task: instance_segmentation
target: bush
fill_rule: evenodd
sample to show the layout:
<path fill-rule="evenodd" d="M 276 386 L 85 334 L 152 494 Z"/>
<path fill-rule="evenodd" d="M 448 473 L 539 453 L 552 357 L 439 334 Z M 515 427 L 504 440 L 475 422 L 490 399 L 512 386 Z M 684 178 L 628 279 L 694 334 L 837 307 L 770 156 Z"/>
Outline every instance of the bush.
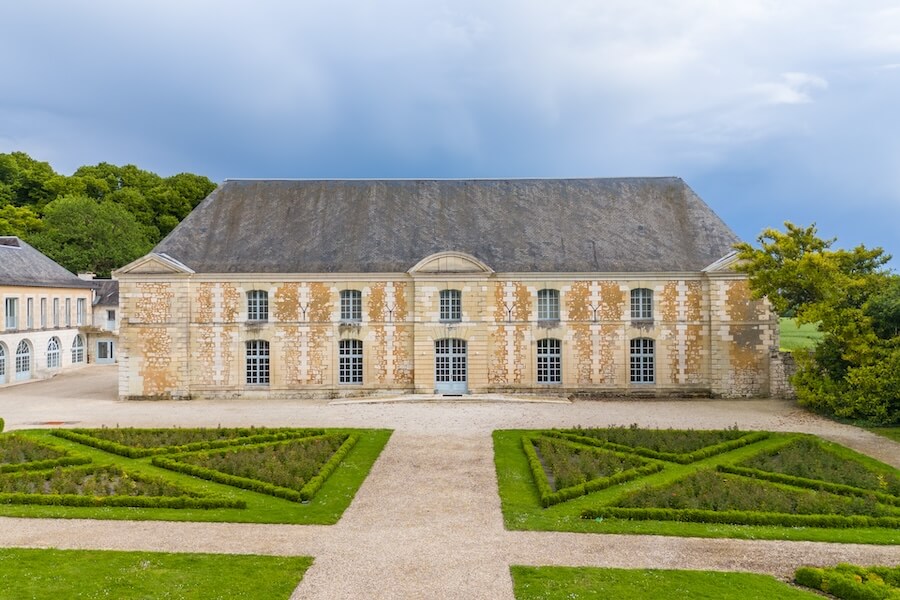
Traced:
<path fill-rule="evenodd" d="M 1 433 L 4 429 L 5 422 L 4 421 L 1 417 L 0 420 L 0 431 Z"/>
<path fill-rule="evenodd" d="M 581 517 L 585 519 L 607 518 L 611 517 L 639 521 L 670 521 L 704 523 L 767 526 L 838 528 L 852 528 L 871 527 L 896 528 L 900 527 L 900 517 L 873 517 L 858 515 L 849 516 L 818 514 L 794 514 L 747 511 L 723 511 L 691 509 L 600 507 L 583 511 Z"/>
<path fill-rule="evenodd" d="M 822 591 L 842 600 L 900 600 L 900 567 L 862 567 L 846 564 L 840 564 L 835 567 L 825 568 L 802 567 L 795 572 L 795 582 L 801 585 Z"/>

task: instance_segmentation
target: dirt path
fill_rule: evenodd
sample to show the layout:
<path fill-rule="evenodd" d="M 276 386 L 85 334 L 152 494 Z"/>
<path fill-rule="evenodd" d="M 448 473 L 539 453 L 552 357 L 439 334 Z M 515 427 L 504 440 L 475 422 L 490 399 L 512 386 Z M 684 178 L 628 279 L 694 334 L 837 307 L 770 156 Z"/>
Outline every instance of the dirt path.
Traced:
<path fill-rule="evenodd" d="M 315 556 L 315 561 L 292 598 L 474 598 L 513 599 L 509 564 L 678 568 L 755 571 L 787 578 L 797 565 L 848 562 L 897 564 L 898 547 L 792 542 L 506 531 L 503 527 L 494 469 L 490 432 L 495 429 L 639 423 L 644 426 L 714 428 L 740 424 L 742 428 L 814 432 L 900 467 L 900 446 L 858 428 L 832 423 L 779 401 L 613 401 L 560 404 L 493 402 L 400 402 L 376 404 L 333 404 L 305 401 L 247 401 L 123 403 L 104 395 L 106 374 L 86 369 L 63 379 L 0 390 L 0 412 L 10 428 L 35 427 L 52 420 L 85 426 L 120 425 L 140 426 L 291 425 L 386 427 L 396 430 L 341 522 L 332 527 L 211 523 L 131 522 L 0 518 L 0 546 L 161 550 Z"/>

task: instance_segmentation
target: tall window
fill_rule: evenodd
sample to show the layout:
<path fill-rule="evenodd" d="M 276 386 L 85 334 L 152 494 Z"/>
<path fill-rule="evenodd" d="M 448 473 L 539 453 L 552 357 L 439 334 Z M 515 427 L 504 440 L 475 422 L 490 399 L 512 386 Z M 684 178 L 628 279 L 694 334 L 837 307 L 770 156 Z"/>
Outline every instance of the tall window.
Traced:
<path fill-rule="evenodd" d="M 630 381 L 633 383 L 653 383 L 655 380 L 655 363 L 654 340 L 647 338 L 631 339 L 630 346 Z"/>
<path fill-rule="evenodd" d="M 71 352 L 71 357 L 72 363 L 80 363 L 84 362 L 84 338 L 80 335 L 76 335 L 73 341 Z"/>
<path fill-rule="evenodd" d="M 59 368 L 61 365 L 60 340 L 56 337 L 52 337 L 48 343 L 46 355 L 47 368 Z"/>
<path fill-rule="evenodd" d="M 28 298 L 26 301 L 26 329 L 34 329 L 34 298 Z"/>
<path fill-rule="evenodd" d="M 5 346 L 0 342 L 0 383 L 5 383 L 7 368 L 7 359 Z"/>
<path fill-rule="evenodd" d="M 461 291 L 450 289 L 440 291 L 440 320 L 446 322 L 461 321 Z"/>
<path fill-rule="evenodd" d="M 78 298 L 76 301 L 76 325 L 82 326 L 86 324 L 86 299 L 82 298 Z"/>
<path fill-rule="evenodd" d="M 40 327 L 43 329 L 47 327 L 47 298 L 40 298 Z"/>
<path fill-rule="evenodd" d="M 247 292 L 248 320 L 253 321 L 268 321 L 268 292 L 261 290 L 252 290 Z"/>
<path fill-rule="evenodd" d="M 561 383 L 561 341 L 558 339 L 539 339 L 537 345 L 537 379 L 538 383 Z"/>
<path fill-rule="evenodd" d="M 31 349 L 27 341 L 23 340 L 17 346 L 15 358 L 15 370 L 17 378 L 20 379 L 24 376 L 29 374 L 31 369 Z"/>
<path fill-rule="evenodd" d="M 342 290 L 340 294 L 340 321 L 362 321 L 362 308 L 361 291 L 357 290 Z"/>
<path fill-rule="evenodd" d="M 653 320 L 653 312 L 652 308 L 653 302 L 653 290 L 645 288 L 639 288 L 631 290 L 631 320 Z"/>
<path fill-rule="evenodd" d="M 14 330 L 18 328 L 18 298 L 5 298 L 5 328 L 8 330 Z"/>
<path fill-rule="evenodd" d="M 269 342 L 264 340 L 251 340 L 246 342 L 246 384 L 260 384 L 265 385 L 269 384 Z"/>
<path fill-rule="evenodd" d="M 538 319 L 545 321 L 558 321 L 560 318 L 560 300 L 559 291 L 555 289 L 542 289 L 538 291 Z"/>
<path fill-rule="evenodd" d="M 361 340 L 341 340 L 339 343 L 339 382 L 342 384 L 363 384 L 363 344 Z"/>
<path fill-rule="evenodd" d="M 59 298 L 53 298 L 53 327 L 58 328 L 60 324 L 60 303 Z"/>
<path fill-rule="evenodd" d="M 71 327 L 71 298 L 66 298 L 64 306 L 65 307 L 64 312 L 64 322 L 66 327 Z"/>

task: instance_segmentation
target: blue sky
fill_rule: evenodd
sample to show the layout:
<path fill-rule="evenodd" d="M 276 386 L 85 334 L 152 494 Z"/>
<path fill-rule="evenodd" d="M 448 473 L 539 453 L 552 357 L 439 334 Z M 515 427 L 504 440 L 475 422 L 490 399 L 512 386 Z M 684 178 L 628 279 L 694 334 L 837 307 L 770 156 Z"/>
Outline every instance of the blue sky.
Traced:
<path fill-rule="evenodd" d="M 22 150 L 64 172 L 96 162 L 130 163 L 166 175 L 189 170 L 219 181 L 231 177 L 486 177 L 681 176 L 744 239 L 753 240 L 765 227 L 816 222 L 823 237 L 839 237 L 839 245 L 883 246 L 900 265 L 900 6 L 895 1 L 741 0 L 737 2 L 609 0 L 542 2 L 495 0 L 268 1 L 33 1 L 5 3 L 0 20 L 0 52 L 5 62 L 0 84 L 0 152 Z"/>

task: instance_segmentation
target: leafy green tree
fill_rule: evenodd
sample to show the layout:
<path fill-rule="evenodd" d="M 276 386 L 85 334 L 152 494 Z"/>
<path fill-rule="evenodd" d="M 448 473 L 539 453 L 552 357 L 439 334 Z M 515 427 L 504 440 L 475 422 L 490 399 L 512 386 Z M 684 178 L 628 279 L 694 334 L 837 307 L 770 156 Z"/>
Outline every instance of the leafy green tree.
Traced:
<path fill-rule="evenodd" d="M 800 324 L 815 323 L 824 334 L 812 354 L 794 353 L 799 368 L 793 382 L 800 402 L 812 408 L 844 418 L 861 419 L 879 423 L 894 423 L 900 421 L 900 368 L 900 289 L 899 279 L 884 267 L 891 258 L 880 248 L 868 249 L 861 245 L 850 250 L 832 249 L 833 240 L 823 240 L 817 236 L 815 226 L 801 227 L 785 222 L 786 232 L 767 228 L 758 238 L 760 249 L 743 242 L 736 246 L 741 260 L 740 269 L 748 273 L 756 297 L 766 296 L 780 314 L 792 312 Z"/>
<path fill-rule="evenodd" d="M 141 225 L 125 207 L 110 201 L 99 201 L 83 196 L 64 196 L 48 204 L 44 211 L 44 230 L 32 236 L 30 243 L 71 271 L 76 272 L 92 271 L 103 277 L 108 277 L 113 269 L 120 267 L 148 252 L 152 245 Z"/>
<path fill-rule="evenodd" d="M 0 206 L 0 235 L 8 236 L 13 235 L 27 240 L 31 235 L 41 230 L 43 226 L 40 216 L 27 206 L 18 207 L 11 204 Z"/>

